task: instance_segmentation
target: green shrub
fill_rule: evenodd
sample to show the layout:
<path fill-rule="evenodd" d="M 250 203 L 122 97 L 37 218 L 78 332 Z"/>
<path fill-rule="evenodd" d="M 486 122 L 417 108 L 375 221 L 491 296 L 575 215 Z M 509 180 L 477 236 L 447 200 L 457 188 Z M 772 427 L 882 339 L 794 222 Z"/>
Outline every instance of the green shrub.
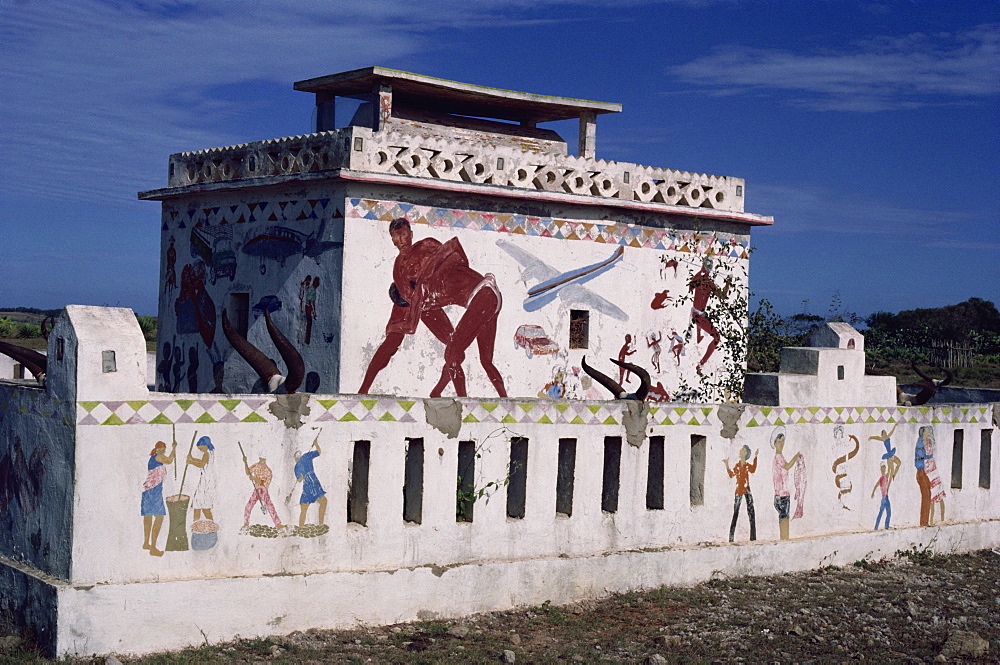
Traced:
<path fill-rule="evenodd" d="M 17 322 L 15 325 L 15 337 L 23 339 L 29 339 L 39 337 L 41 337 L 41 329 L 40 325 L 23 322 Z"/>
<path fill-rule="evenodd" d="M 12 338 L 16 336 L 16 324 L 8 318 L 0 318 L 0 338 Z"/>
<path fill-rule="evenodd" d="M 136 315 L 137 320 L 144 337 L 148 341 L 153 341 L 156 339 L 157 329 L 157 317 L 142 315 Z"/>

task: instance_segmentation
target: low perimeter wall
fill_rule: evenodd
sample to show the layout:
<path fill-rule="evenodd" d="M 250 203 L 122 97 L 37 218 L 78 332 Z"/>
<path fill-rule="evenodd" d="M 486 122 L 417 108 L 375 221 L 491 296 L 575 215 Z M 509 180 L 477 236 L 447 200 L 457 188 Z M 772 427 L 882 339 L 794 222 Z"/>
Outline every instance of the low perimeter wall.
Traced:
<path fill-rule="evenodd" d="M 713 575 L 765 574 L 888 555 L 916 544 L 945 552 L 1000 545 L 1000 500 L 994 478 L 1000 470 L 995 449 L 997 404 L 896 408 L 654 404 L 520 400 L 362 398 L 342 395 L 187 395 L 151 393 L 146 400 L 57 402 L 41 390 L 0 383 L 0 469 L 9 483 L 1 498 L 18 505 L 17 519 L 2 509 L 1 609 L 35 631 L 49 650 L 58 654 L 137 653 L 244 636 L 448 616 L 542 602 L 565 602 L 622 590 L 701 581 Z M 53 538 L 26 523 L 62 530 Z"/>

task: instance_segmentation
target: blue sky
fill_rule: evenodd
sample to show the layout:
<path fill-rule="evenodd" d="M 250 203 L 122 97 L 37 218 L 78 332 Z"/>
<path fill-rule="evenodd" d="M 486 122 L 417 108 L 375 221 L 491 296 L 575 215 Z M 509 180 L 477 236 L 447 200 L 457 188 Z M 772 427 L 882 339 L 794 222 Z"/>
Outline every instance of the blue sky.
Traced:
<path fill-rule="evenodd" d="M 68 303 L 128 306 L 143 314 L 156 313 L 160 205 L 136 200 L 135 191 L 165 186 L 168 154 L 308 132 L 313 96 L 292 91 L 292 81 L 373 65 L 509 89 L 622 103 L 623 113 L 599 117 L 597 157 L 746 179 L 746 210 L 775 216 L 776 224 L 754 230 L 750 289 L 788 315 L 804 308 L 823 315 L 837 292 L 846 308 L 861 314 L 952 304 L 977 296 L 1000 304 L 1000 4 L 992 0 L 867 2 L 843 0 L 667 0 L 416 0 L 127 2 L 0 0 L 0 306 L 60 307 Z M 555 127 L 575 146 L 575 125 Z"/>

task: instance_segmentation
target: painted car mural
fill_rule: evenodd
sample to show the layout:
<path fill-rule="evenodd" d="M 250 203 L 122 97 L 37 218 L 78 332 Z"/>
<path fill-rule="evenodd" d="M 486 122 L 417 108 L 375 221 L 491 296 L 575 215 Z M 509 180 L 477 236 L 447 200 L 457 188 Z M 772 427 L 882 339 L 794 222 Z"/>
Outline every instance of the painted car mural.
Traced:
<path fill-rule="evenodd" d="M 537 325 L 527 324 L 518 327 L 514 337 L 515 349 L 519 348 L 523 348 L 528 358 L 532 358 L 535 355 L 549 355 L 558 353 L 559 349 L 558 344 L 549 338 L 546 334 L 543 328 Z"/>
<path fill-rule="evenodd" d="M 202 227 L 196 227 L 191 230 L 190 240 L 192 257 L 201 259 L 211 270 L 210 281 L 214 285 L 220 277 L 228 277 L 231 282 L 235 279 L 237 261 L 232 238 L 227 234 L 223 233 L 215 234 Z"/>

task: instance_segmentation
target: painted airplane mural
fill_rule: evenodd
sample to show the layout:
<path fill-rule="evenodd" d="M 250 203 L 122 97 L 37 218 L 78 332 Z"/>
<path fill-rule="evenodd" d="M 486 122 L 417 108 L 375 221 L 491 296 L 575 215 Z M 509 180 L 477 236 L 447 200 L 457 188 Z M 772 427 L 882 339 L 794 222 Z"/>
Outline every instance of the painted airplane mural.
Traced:
<path fill-rule="evenodd" d="M 538 280 L 535 286 L 529 287 L 528 294 L 523 303 L 525 311 L 536 311 L 549 304 L 558 297 L 567 305 L 584 305 L 620 321 L 628 321 L 628 315 L 616 305 L 587 288 L 583 284 L 610 270 L 622 260 L 624 247 L 618 246 L 608 259 L 591 265 L 564 272 L 560 272 L 531 253 L 518 247 L 503 239 L 498 239 L 496 245 L 506 252 L 522 266 L 521 280 L 525 282 Z"/>

